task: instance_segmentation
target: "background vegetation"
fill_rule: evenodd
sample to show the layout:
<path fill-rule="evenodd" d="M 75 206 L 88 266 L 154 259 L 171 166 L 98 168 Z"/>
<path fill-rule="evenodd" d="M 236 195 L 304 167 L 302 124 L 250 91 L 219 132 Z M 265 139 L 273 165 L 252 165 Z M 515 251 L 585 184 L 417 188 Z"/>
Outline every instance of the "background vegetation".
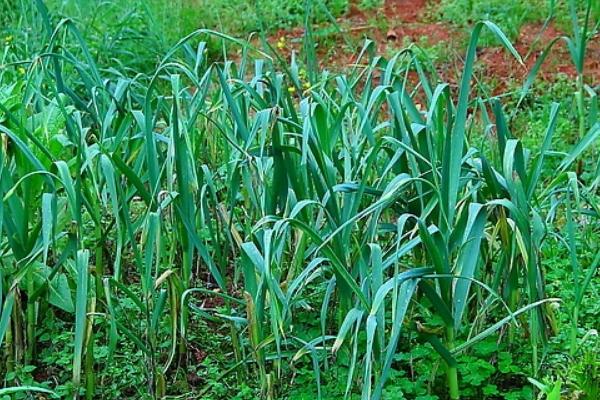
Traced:
<path fill-rule="evenodd" d="M 600 81 L 593 59 L 598 43 L 598 3 L 594 1 L 431 1 L 409 18 L 388 2 L 308 1 L 56 1 L 0 1 L 3 50 L 0 56 L 0 364 L 2 399 L 56 398 L 341 399 L 597 399 L 599 390 L 598 357 L 600 194 L 598 95 Z M 522 76 L 498 77 L 482 64 L 489 46 L 502 46 L 503 62 L 524 65 Z M 453 29 L 447 40 L 434 45 L 420 32 L 442 26 Z M 544 68 L 558 54 L 571 67 L 549 77 Z M 531 47 L 523 46 L 521 31 L 533 23 L 540 32 Z M 394 37 L 417 27 L 419 34 Z M 543 42 L 545 31 L 558 35 Z"/>

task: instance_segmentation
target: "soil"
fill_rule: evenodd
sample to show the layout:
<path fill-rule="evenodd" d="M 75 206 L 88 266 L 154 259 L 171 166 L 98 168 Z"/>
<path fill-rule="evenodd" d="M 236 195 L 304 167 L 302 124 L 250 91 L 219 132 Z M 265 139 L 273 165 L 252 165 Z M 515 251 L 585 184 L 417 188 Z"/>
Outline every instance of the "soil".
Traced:
<path fill-rule="evenodd" d="M 386 0 L 384 4 L 384 13 L 388 19 L 396 19 L 405 22 L 417 22 L 420 18 L 427 4 L 427 0 Z"/>
<path fill-rule="evenodd" d="M 529 24 L 522 27 L 519 37 L 515 45 L 516 50 L 524 57 L 524 65 L 519 64 L 517 60 L 504 49 L 499 47 L 483 49 L 479 55 L 479 61 L 484 65 L 486 75 L 500 78 L 501 84 L 511 79 L 524 80 L 533 67 L 541 54 L 553 40 L 565 35 L 551 24 L 544 28 L 543 24 Z M 574 78 L 578 75 L 576 68 L 572 61 L 565 40 L 559 39 L 553 46 L 549 54 L 542 64 L 537 77 L 546 81 L 554 81 L 560 73 L 570 78 Z M 600 83 L 600 39 L 596 36 L 589 41 L 584 64 L 584 73 L 589 84 L 596 85 Z M 502 84 L 497 88 L 497 92 L 503 89 Z"/>
<path fill-rule="evenodd" d="M 379 53 L 384 54 L 399 48 L 408 41 L 433 45 L 441 42 L 447 44 L 447 48 L 453 53 L 450 60 L 437 66 L 439 74 L 451 84 L 459 80 L 456 71 L 461 71 L 462 56 L 465 51 L 466 38 L 464 33 L 457 31 L 448 25 L 429 21 L 427 14 L 428 8 L 437 0 L 386 0 L 382 10 L 365 12 L 357 7 L 357 0 L 351 3 L 348 13 L 339 20 L 341 26 L 347 27 L 343 33 L 327 37 L 327 42 L 317 49 L 323 65 L 331 69 L 339 69 L 355 63 L 356 48 L 346 48 L 345 43 L 348 38 L 359 40 L 363 37 L 367 37 L 375 42 Z M 565 34 L 552 25 L 530 24 L 522 27 L 514 46 L 523 58 L 522 65 L 503 47 L 492 47 L 479 49 L 477 62 L 483 74 L 498 81 L 494 93 L 501 93 L 512 80 L 523 81 L 541 53 L 552 40 Z M 557 40 L 538 74 L 538 78 L 547 81 L 554 81 L 562 74 L 573 79 L 577 74 L 564 40 Z M 584 69 L 587 82 L 592 85 L 600 84 L 600 37 L 596 36 L 589 41 Z M 286 38 L 286 46 L 282 52 L 299 51 L 304 29 L 296 29 L 289 31 L 279 31 L 271 40 L 275 46 L 280 38 Z M 377 17 L 385 19 L 381 27 L 372 22 Z M 325 40 L 317 38 L 317 42 Z"/>

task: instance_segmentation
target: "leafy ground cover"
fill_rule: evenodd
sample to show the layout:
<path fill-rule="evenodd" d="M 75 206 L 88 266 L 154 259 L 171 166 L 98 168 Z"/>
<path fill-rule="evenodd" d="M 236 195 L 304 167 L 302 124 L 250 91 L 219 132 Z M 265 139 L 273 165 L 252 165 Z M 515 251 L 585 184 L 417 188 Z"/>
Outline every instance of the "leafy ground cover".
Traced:
<path fill-rule="evenodd" d="M 103 1 L 0 2 L 3 49 L 0 65 L 0 326 L 2 398 L 213 399 L 598 399 L 600 180 L 598 100 L 599 78 L 598 4 L 593 1 L 291 1 L 279 2 L 163 1 Z"/>

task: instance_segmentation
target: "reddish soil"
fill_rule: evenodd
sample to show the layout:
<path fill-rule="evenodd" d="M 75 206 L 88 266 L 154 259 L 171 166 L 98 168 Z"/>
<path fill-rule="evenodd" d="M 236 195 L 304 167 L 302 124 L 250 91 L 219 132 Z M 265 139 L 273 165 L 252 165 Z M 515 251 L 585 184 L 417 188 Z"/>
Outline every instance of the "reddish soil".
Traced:
<path fill-rule="evenodd" d="M 347 14 L 347 15 L 343 18 L 347 20 L 358 21 L 362 21 L 364 22 L 367 18 L 366 14 L 361 10 L 355 2 L 352 2 L 349 7 L 349 10 Z"/>
<path fill-rule="evenodd" d="M 524 80 L 534 66 L 544 49 L 556 38 L 563 36 L 563 33 L 558 30 L 551 24 L 544 30 L 543 24 L 530 24 L 522 27 L 520 35 L 515 44 L 515 48 L 524 59 L 524 65 L 519 64 L 517 60 L 504 49 L 500 47 L 483 49 L 479 55 L 479 61 L 484 65 L 486 76 L 501 78 L 501 83 L 497 89 L 497 93 L 503 89 L 508 79 Z M 572 78 L 576 77 L 577 73 L 564 40 L 559 40 L 553 46 L 551 51 L 543 63 L 538 73 L 538 77 L 547 81 L 554 81 L 560 73 Z M 596 37 L 589 41 L 584 68 L 585 77 L 593 84 L 600 83 L 600 39 Z"/>
<path fill-rule="evenodd" d="M 441 41 L 447 41 L 451 40 L 451 32 L 447 27 L 440 23 L 429 23 L 425 24 L 419 23 L 421 24 L 401 24 L 393 30 L 398 34 L 399 38 L 407 37 L 410 41 L 419 42 L 420 39 L 425 37 L 430 44 L 435 44 Z"/>
<path fill-rule="evenodd" d="M 423 11 L 424 11 L 427 4 L 427 0 L 386 0 L 384 4 L 384 14 L 391 19 L 398 19 L 404 22 L 417 22 L 420 18 Z"/>
<path fill-rule="evenodd" d="M 386 0 L 382 9 L 377 12 L 364 12 L 358 8 L 355 1 L 351 3 L 349 11 L 340 21 L 342 26 L 347 26 L 343 33 L 348 38 L 359 39 L 366 36 L 376 43 L 378 52 L 382 54 L 394 52 L 407 42 L 425 43 L 432 45 L 442 42 L 447 44 L 447 48 L 456 53 L 445 65 L 438 65 L 440 75 L 446 80 L 452 83 L 457 81 L 456 71 L 460 71 L 465 40 L 464 34 L 454 30 L 446 24 L 428 22 L 426 13 L 428 4 L 433 4 L 437 0 Z M 523 26 L 514 46 L 524 59 L 524 66 L 520 63 L 502 47 L 482 48 L 478 54 L 478 63 L 484 76 L 498 80 L 495 93 L 502 92 L 511 80 L 522 81 L 534 65 L 541 52 L 553 40 L 563 34 L 551 24 L 544 29 L 542 24 L 532 24 Z M 559 40 L 553 47 L 551 52 L 544 62 L 537 77 L 552 82 L 561 74 L 571 77 L 577 76 L 564 40 Z M 344 39 L 340 33 L 336 35 L 330 35 L 322 47 L 317 49 L 324 64 L 331 69 L 342 68 L 355 62 L 356 49 L 346 49 Z M 600 37 L 595 37 L 589 41 L 585 67 L 585 78 L 592 84 L 600 84 Z M 296 29 L 291 31 L 280 31 L 273 39 L 274 45 L 281 36 L 287 38 L 284 52 L 299 51 L 303 29 Z M 386 18 L 386 30 L 371 21 L 377 16 Z M 330 44 L 332 39 L 336 45 Z"/>

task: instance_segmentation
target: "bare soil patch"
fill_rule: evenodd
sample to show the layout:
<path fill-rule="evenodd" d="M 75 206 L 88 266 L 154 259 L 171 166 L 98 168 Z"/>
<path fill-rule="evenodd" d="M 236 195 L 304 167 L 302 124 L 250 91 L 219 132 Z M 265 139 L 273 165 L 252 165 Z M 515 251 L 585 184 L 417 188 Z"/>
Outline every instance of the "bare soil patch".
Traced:
<path fill-rule="evenodd" d="M 451 83 L 457 81 L 456 71 L 460 71 L 467 40 L 465 34 L 446 24 L 428 21 L 426 13 L 429 6 L 437 0 L 386 0 L 381 10 L 367 12 L 360 9 L 356 2 L 352 2 L 346 15 L 339 19 L 340 26 L 344 29 L 342 33 L 332 34 L 325 39 L 317 37 L 317 42 L 323 42 L 317 51 L 321 57 L 322 64 L 332 69 L 339 69 L 354 64 L 356 56 L 356 48 L 348 48 L 344 45 L 349 38 L 357 42 L 366 37 L 374 41 L 379 53 L 386 54 L 400 48 L 407 42 L 425 43 L 429 45 L 444 43 L 447 49 L 456 56 L 437 66 L 439 74 Z M 514 45 L 524 61 L 522 65 L 501 46 L 479 49 L 477 61 L 485 77 L 494 78 L 497 82 L 495 93 L 503 92 L 511 81 L 525 79 L 544 49 L 556 38 L 565 35 L 551 23 L 545 27 L 540 23 L 524 25 Z M 577 73 L 564 40 L 559 40 L 553 47 L 551 52 L 544 62 L 538 74 L 538 79 L 552 82 L 562 74 L 574 78 Z M 596 36 L 589 41 L 584 70 L 588 83 L 595 85 L 600 84 L 600 37 Z M 292 50 L 300 51 L 300 44 L 304 31 L 301 27 L 286 31 L 281 31 L 272 37 L 272 42 L 275 46 L 284 37 L 286 45 L 282 52 L 290 54 Z M 373 24 L 373 20 L 383 17 L 386 24 Z"/>
<path fill-rule="evenodd" d="M 420 18 L 427 4 L 427 0 L 387 0 L 384 4 L 384 14 L 391 19 L 398 19 L 404 22 L 417 22 Z"/>
<path fill-rule="evenodd" d="M 505 82 L 511 79 L 524 80 L 535 65 L 542 53 L 553 40 L 565 34 L 551 24 L 544 29 L 543 24 L 529 24 L 522 27 L 520 34 L 515 47 L 524 59 L 524 65 L 519 64 L 517 60 L 504 49 L 500 47 L 482 49 L 479 55 L 479 61 L 485 65 L 486 76 L 496 77 Z M 554 81 L 560 73 L 572 78 L 577 77 L 577 71 L 564 40 L 558 40 L 553 46 L 551 51 L 544 61 L 538 73 L 538 78 L 548 81 Z M 584 67 L 584 73 L 588 83 L 595 85 L 600 83 L 600 41 L 598 35 L 589 41 Z M 499 86 L 498 91 L 504 88 Z"/>

